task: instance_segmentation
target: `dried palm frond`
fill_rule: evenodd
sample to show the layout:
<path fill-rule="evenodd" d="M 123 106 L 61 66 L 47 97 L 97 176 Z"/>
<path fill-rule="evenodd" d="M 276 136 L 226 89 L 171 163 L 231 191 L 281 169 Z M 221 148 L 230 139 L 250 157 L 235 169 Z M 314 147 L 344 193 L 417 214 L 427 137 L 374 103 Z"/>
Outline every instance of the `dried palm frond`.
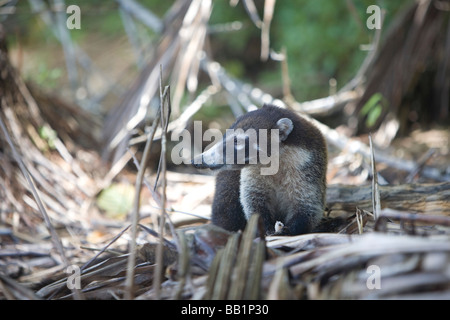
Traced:
<path fill-rule="evenodd" d="M 178 116 L 180 111 L 180 103 L 187 83 L 190 90 L 195 91 L 196 87 L 192 79 L 196 79 L 199 68 L 199 58 L 198 53 L 202 52 L 207 32 L 207 25 L 211 12 L 211 1 L 202 1 L 198 0 L 180 1 L 175 2 L 170 11 L 163 22 L 164 28 L 160 36 L 159 41 L 150 55 L 150 59 L 135 82 L 123 97 L 121 101 L 108 115 L 103 132 L 105 143 L 104 156 L 109 159 L 112 154 L 114 163 L 122 156 L 128 146 L 128 142 L 132 132 L 144 119 L 153 100 L 158 100 L 157 93 L 159 82 L 160 66 L 163 66 L 164 82 L 176 81 L 172 105 L 174 114 Z"/>

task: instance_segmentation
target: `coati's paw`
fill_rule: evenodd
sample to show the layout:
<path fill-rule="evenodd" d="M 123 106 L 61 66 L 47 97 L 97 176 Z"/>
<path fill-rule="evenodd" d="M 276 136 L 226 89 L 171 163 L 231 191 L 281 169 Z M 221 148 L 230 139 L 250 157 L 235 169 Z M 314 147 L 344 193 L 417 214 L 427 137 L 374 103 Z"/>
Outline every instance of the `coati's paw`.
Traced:
<path fill-rule="evenodd" d="M 275 225 L 274 226 L 274 232 L 267 232 L 266 236 L 274 236 L 285 235 L 287 230 L 287 229 L 284 224 L 280 221 L 276 221 Z"/>
<path fill-rule="evenodd" d="M 281 232 L 284 227 L 284 224 L 280 221 L 276 221 L 275 225 L 274 229 L 275 227 L 275 234 L 279 233 L 280 232 Z"/>

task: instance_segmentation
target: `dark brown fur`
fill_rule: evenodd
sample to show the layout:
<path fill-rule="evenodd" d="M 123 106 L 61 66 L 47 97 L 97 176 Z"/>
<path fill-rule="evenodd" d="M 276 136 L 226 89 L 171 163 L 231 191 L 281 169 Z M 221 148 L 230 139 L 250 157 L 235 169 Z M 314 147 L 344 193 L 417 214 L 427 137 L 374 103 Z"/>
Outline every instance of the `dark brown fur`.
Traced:
<path fill-rule="evenodd" d="M 293 124 L 293 129 L 280 144 L 280 172 L 272 176 L 260 176 L 246 171 L 244 182 L 241 178 L 241 171 L 255 165 L 245 165 L 243 170 L 227 170 L 219 172 L 216 179 L 216 190 L 212 210 L 212 223 L 231 231 L 236 231 L 244 228 L 249 214 L 258 213 L 262 216 L 267 234 L 275 234 L 275 222 L 281 221 L 285 227 L 276 233 L 290 235 L 311 232 L 317 225 L 322 217 L 325 203 L 327 156 L 326 143 L 320 131 L 312 124 L 292 111 L 268 105 L 266 105 L 260 109 L 246 114 L 238 118 L 230 129 L 242 128 L 244 131 L 250 129 L 271 129 L 276 128 L 278 119 L 289 118 Z M 283 212 L 282 208 L 286 207 L 291 193 L 295 203 L 288 206 L 292 212 Z M 249 188 L 242 188 L 241 183 L 247 183 L 245 179 L 253 179 Z M 287 185 L 292 177 L 299 177 L 292 186 Z M 281 194 L 284 200 L 282 204 L 278 203 Z M 305 159 L 298 159 L 302 154 L 308 155 Z M 241 194 L 242 190 L 248 190 L 246 195 Z M 301 189 L 305 190 L 304 196 Z M 289 150 L 294 152 L 285 152 Z"/>

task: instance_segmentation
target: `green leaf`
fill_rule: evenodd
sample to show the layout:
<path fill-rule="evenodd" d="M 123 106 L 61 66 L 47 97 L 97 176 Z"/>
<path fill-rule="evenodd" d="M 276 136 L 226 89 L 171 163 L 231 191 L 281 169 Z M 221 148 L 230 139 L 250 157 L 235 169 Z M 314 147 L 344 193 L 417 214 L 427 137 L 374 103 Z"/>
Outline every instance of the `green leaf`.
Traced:
<path fill-rule="evenodd" d="M 370 113 L 373 108 L 375 108 L 383 98 L 383 95 L 380 93 L 375 93 L 365 104 L 361 110 L 360 113 L 361 116 L 364 116 Z"/>
<path fill-rule="evenodd" d="M 387 100 L 385 99 L 381 93 L 376 93 L 371 96 L 369 100 L 364 105 L 360 112 L 360 117 L 366 117 L 365 123 L 367 128 L 370 128 L 374 126 L 382 113 L 384 108 L 387 104 Z"/>
<path fill-rule="evenodd" d="M 102 191 L 97 200 L 97 204 L 102 210 L 106 211 L 107 216 L 114 218 L 121 218 L 125 216 L 132 208 L 135 192 L 134 186 L 128 184 L 122 183 L 117 183 L 110 186 Z"/>
<path fill-rule="evenodd" d="M 374 126 L 382 112 L 383 108 L 382 105 L 379 104 L 375 106 L 369 113 L 366 120 L 366 126 L 370 128 L 370 127 Z"/>
<path fill-rule="evenodd" d="M 55 142 L 57 138 L 57 132 L 47 126 L 44 126 L 39 128 L 39 134 L 42 139 L 46 140 L 48 145 L 50 149 L 55 149 Z"/>

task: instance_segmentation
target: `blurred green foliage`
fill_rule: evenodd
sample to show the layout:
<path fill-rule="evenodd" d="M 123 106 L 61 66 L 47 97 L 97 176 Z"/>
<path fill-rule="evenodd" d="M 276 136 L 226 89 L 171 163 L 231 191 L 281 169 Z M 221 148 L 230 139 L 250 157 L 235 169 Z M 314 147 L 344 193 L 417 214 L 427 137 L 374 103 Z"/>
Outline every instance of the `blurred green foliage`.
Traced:
<path fill-rule="evenodd" d="M 49 68 L 46 63 L 45 61 L 41 61 L 37 67 L 37 72 L 33 75 L 33 79 L 37 85 L 42 86 L 53 89 L 57 88 L 58 82 L 61 77 L 63 74 L 63 70 L 60 68 Z M 32 76 L 28 75 L 27 78 Z"/>
<path fill-rule="evenodd" d="M 369 30 L 366 26 L 366 21 L 370 15 L 366 13 L 367 7 L 373 4 L 380 6 L 385 13 L 384 28 L 388 27 L 396 13 L 405 8 L 412 0 L 345 0 L 340 1 L 320 0 L 278 0 L 276 4 L 270 33 L 271 47 L 276 53 L 286 48 L 293 95 L 299 101 L 310 100 L 328 95 L 330 78 L 336 78 L 338 89 L 344 85 L 354 76 L 367 53 L 361 50 L 361 46 L 371 43 L 376 30 Z M 214 59 L 218 60 L 230 74 L 242 80 L 251 82 L 276 96 L 281 97 L 282 88 L 280 63 L 275 61 L 264 62 L 260 61 L 260 31 L 251 21 L 241 2 L 235 7 L 230 6 L 229 0 L 213 0 L 214 5 L 210 23 L 213 26 L 240 21 L 243 26 L 239 31 L 216 33 L 210 34 L 210 46 Z M 82 43 L 88 33 L 95 32 L 114 41 L 125 34 L 117 2 L 112 0 L 71 0 L 70 4 L 80 5 L 82 16 L 82 30 L 71 30 L 71 36 L 83 46 L 96 44 Z M 36 16 L 30 13 L 28 1 L 19 1 L 17 13 L 23 15 L 18 20 L 21 29 L 26 31 L 23 39 L 44 45 L 50 41 L 56 41 L 50 32 Z M 175 1 L 159 0 L 136 0 L 162 18 Z M 264 0 L 254 0 L 259 12 L 259 16 L 263 17 Z M 140 32 L 151 32 L 138 23 Z M 45 78 L 51 76 L 46 73 Z"/>
<path fill-rule="evenodd" d="M 328 95 L 330 78 L 336 78 L 338 85 L 338 89 L 347 83 L 356 73 L 367 53 L 361 50 L 361 46 L 371 43 L 375 32 L 366 28 L 366 22 L 370 15 L 366 13 L 367 7 L 376 3 L 385 13 L 383 28 L 387 28 L 397 12 L 409 4 L 411 0 L 380 1 L 366 0 L 331 1 L 327 0 L 284 0 L 277 1 L 271 28 L 271 48 L 279 53 L 284 46 L 287 52 L 292 91 L 297 100 L 304 101 Z M 275 95 L 281 95 L 281 68 L 279 63 L 263 62 L 259 61 L 260 39 L 260 30 L 255 27 L 240 4 L 233 9 L 225 0 L 214 1 L 214 8 L 211 20 L 211 24 L 231 22 L 237 20 L 244 22 L 244 28 L 236 32 L 214 35 L 215 53 L 229 72 L 237 77 L 249 79 Z M 255 1 L 258 7 L 260 17 L 262 17 L 264 1 Z"/>
<path fill-rule="evenodd" d="M 108 187 L 102 190 L 102 191 L 98 197 L 97 202 L 98 207 L 106 212 L 107 216 L 114 218 L 124 218 L 127 213 L 131 211 L 133 204 L 135 192 L 134 186 L 129 184 L 123 183 L 113 183 Z"/>
<path fill-rule="evenodd" d="M 376 123 L 383 110 L 388 107 L 388 102 L 381 93 L 375 93 L 364 105 L 361 110 L 360 115 L 366 118 L 365 124 L 368 129 L 372 128 Z"/>
<path fill-rule="evenodd" d="M 359 0 L 337 1 L 318 0 L 314 1 L 301 0 L 294 1 L 278 1 L 272 26 L 272 45 L 276 51 L 283 46 L 287 47 L 289 70 L 295 97 L 299 100 L 307 100 L 326 95 L 328 91 L 328 83 L 330 78 L 336 78 L 339 88 L 346 84 L 354 76 L 367 53 L 361 50 L 359 46 L 371 43 L 376 30 L 369 30 L 366 26 L 366 21 L 370 15 L 366 13 L 367 7 L 375 3 L 372 1 Z M 411 0 L 401 1 L 395 1 L 375 1 L 385 12 L 385 26 L 389 25 L 395 13 Z"/>
<path fill-rule="evenodd" d="M 57 132 L 46 125 L 39 128 L 39 133 L 40 137 L 46 141 L 48 146 L 51 150 L 54 150 L 56 148 L 55 144 L 57 137 Z"/>

